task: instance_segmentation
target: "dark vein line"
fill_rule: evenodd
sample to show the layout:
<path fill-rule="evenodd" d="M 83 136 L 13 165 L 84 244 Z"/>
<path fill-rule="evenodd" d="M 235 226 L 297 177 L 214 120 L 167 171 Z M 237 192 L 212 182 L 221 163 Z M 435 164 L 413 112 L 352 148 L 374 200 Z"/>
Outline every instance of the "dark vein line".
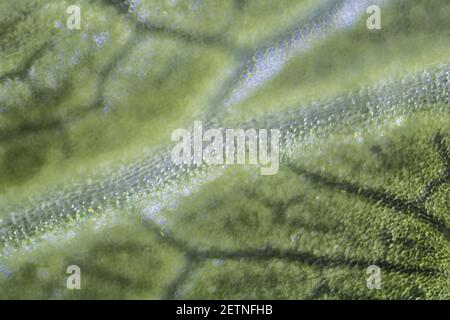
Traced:
<path fill-rule="evenodd" d="M 352 267 L 361 267 L 365 268 L 370 265 L 375 264 L 389 271 L 411 274 L 415 273 L 429 275 L 436 275 L 442 273 L 442 270 L 431 268 L 424 268 L 408 267 L 380 259 L 367 260 L 355 259 L 351 259 L 343 257 L 337 257 L 317 256 L 309 252 L 304 252 L 293 250 L 281 250 L 276 248 L 232 250 L 225 250 L 217 248 L 213 248 L 205 250 L 191 247 L 174 237 L 163 232 L 160 227 L 153 222 L 147 220 L 145 225 L 149 228 L 149 231 L 157 235 L 161 241 L 174 247 L 183 252 L 191 259 L 201 261 L 212 259 L 227 259 L 234 260 L 245 259 L 261 261 L 276 259 L 280 259 L 324 268 L 337 266 Z"/>
<path fill-rule="evenodd" d="M 29 70 L 32 66 L 35 61 L 43 56 L 46 52 L 52 48 L 54 44 L 51 39 L 41 44 L 34 52 L 31 56 L 18 67 L 14 70 L 6 73 L 0 76 L 0 81 L 5 81 L 8 79 L 20 78 L 24 78 Z"/>
<path fill-rule="evenodd" d="M 170 282 L 163 294 L 163 299 L 176 299 L 180 298 L 179 295 L 179 290 L 188 279 L 192 272 L 197 269 L 200 262 L 194 257 L 188 254 L 185 258 L 186 260 L 185 264 L 179 272 L 179 273 L 172 282 Z"/>
<path fill-rule="evenodd" d="M 417 268 L 400 265 L 379 259 L 370 260 L 352 259 L 341 257 L 335 257 L 317 256 L 309 252 L 305 252 L 290 250 L 282 250 L 271 248 L 266 249 L 256 249 L 234 250 L 199 250 L 195 252 L 196 256 L 200 259 L 213 259 L 217 258 L 235 260 L 243 259 L 261 261 L 276 259 L 280 259 L 292 262 L 296 262 L 321 268 L 337 267 L 345 267 L 366 268 L 371 265 L 375 264 L 386 270 L 394 272 L 399 272 L 409 274 L 416 274 L 433 275 L 442 274 L 441 270 L 433 268 Z"/>
<path fill-rule="evenodd" d="M 434 145 L 437 152 L 442 160 L 444 164 L 444 168 L 442 174 L 438 177 L 428 182 L 426 186 L 422 191 L 418 198 L 415 200 L 417 203 L 424 204 L 434 193 L 439 187 L 446 183 L 450 182 L 450 160 L 449 151 L 444 143 L 444 136 L 438 132 L 434 138 Z"/>
<path fill-rule="evenodd" d="M 426 223 L 447 237 L 450 231 L 443 221 L 429 214 L 423 206 L 419 205 L 414 201 L 405 200 L 389 193 L 358 185 L 341 179 L 341 180 L 331 175 L 326 175 L 318 173 L 310 172 L 303 168 L 291 166 L 292 171 L 298 174 L 306 177 L 312 181 L 333 189 L 343 190 L 350 194 L 356 195 L 362 198 L 391 209 L 403 214 L 408 214 Z"/>
<path fill-rule="evenodd" d="M 131 37 L 127 43 L 122 48 L 112 59 L 99 73 L 98 88 L 98 95 L 90 105 L 73 110 L 64 118 L 70 119 L 71 122 L 78 120 L 99 109 L 98 107 L 102 105 L 106 88 L 106 83 L 112 73 L 116 68 L 119 62 L 126 58 L 132 52 L 132 48 L 138 43 L 134 37 Z M 41 131 L 47 131 L 64 129 L 65 126 L 69 124 L 69 120 L 64 121 L 61 119 L 51 119 L 44 122 L 41 118 L 37 123 L 29 122 L 23 123 L 18 127 L 11 129 L 0 130 L 0 142 L 4 142 L 17 139 L 18 137 L 22 137 L 34 134 Z M 64 90 L 59 90 L 53 101 L 50 104 L 55 106 L 60 104 L 70 90 L 69 86 L 65 86 Z M 42 92 L 34 92 L 35 96 L 41 103 L 48 99 L 49 95 Z"/>

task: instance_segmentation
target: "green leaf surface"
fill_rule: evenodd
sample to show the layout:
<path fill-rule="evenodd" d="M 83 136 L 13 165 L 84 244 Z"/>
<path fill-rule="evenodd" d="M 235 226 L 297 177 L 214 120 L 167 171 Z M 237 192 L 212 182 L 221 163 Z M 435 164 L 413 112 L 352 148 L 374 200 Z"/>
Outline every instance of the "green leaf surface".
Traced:
<path fill-rule="evenodd" d="M 449 53 L 450 7 L 447 1 L 404 0 L 374 1 L 381 6 L 381 31 L 366 28 L 368 0 L 327 1 L 193 0 L 12 1 L 0 0 L 0 299 L 444 299 L 449 299 L 450 155 Z M 280 171 L 272 176 L 262 176 L 255 166 L 175 166 L 170 159 L 171 133 L 178 128 L 191 128 L 195 120 L 202 120 L 206 128 L 279 128 L 282 134 Z M 81 268 L 81 290 L 68 290 L 66 268 L 72 264 Z M 66 25 L 68 5 L 81 7 L 81 30 L 69 30 Z M 381 290 L 367 288 L 367 268 L 373 264 L 381 267 Z"/>

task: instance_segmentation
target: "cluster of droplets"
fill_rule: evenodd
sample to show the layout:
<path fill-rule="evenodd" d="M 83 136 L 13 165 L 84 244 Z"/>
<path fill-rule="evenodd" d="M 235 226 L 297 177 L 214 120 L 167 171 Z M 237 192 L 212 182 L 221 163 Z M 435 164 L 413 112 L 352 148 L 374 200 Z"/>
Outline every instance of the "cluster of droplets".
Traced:
<path fill-rule="evenodd" d="M 73 227 L 98 218 L 100 213 L 118 208 L 141 212 L 148 218 L 164 224 L 162 209 L 178 204 L 178 199 L 191 194 L 203 184 L 220 176 L 226 166 L 204 166 L 177 164 L 172 162 L 170 146 L 151 152 L 146 152 L 130 164 L 116 169 L 112 169 L 98 177 L 37 197 L 29 202 L 1 208 L 11 214 L 0 222 L 0 239 L 5 249 L 23 244 L 32 245 L 37 236 L 49 235 L 63 225 L 68 230 Z M 424 71 L 412 77 L 406 77 L 399 81 L 388 81 L 374 87 L 363 88 L 357 92 L 329 100 L 316 102 L 308 106 L 299 105 L 282 112 L 266 115 L 245 123 L 222 123 L 221 127 L 265 129 L 278 128 L 282 134 L 280 150 L 283 161 L 300 157 L 302 148 L 337 130 L 356 130 L 365 126 L 370 122 L 380 122 L 391 116 L 401 119 L 404 115 L 428 108 L 449 108 L 449 95 L 450 71 L 448 65 L 429 71 Z M 204 123 L 205 128 L 215 127 L 221 120 L 212 119 Z"/>

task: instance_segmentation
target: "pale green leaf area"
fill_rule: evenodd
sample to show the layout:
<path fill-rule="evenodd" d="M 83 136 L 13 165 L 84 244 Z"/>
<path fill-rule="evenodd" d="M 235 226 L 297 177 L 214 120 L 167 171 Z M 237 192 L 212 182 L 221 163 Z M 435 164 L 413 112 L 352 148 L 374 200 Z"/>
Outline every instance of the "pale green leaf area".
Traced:
<path fill-rule="evenodd" d="M 10 62 L 17 69 L 0 84 L 0 100 L 5 101 L 0 119 L 1 129 L 0 167 L 1 177 L 0 189 L 22 185 L 28 190 L 33 184 L 40 188 L 43 181 L 47 183 L 55 179 L 61 180 L 60 174 L 69 172 L 65 179 L 70 179 L 71 172 L 96 171 L 98 166 L 118 157 L 125 158 L 136 151 L 152 147 L 166 141 L 174 129 L 184 125 L 198 113 L 217 90 L 217 86 L 233 65 L 233 60 L 231 56 L 217 48 L 160 33 L 147 33 L 134 30 L 133 21 L 119 15 L 114 7 L 103 4 L 79 4 L 84 8 L 82 17 L 88 26 L 79 30 L 60 30 L 52 24 L 64 23 L 66 4 L 57 0 L 54 4 L 41 4 L 41 9 L 34 14 L 53 22 L 48 28 L 55 34 L 47 36 L 34 28 L 28 32 L 34 40 L 50 44 L 22 77 L 22 64 L 8 59 L 2 61 L 2 66 Z M 13 31 L 18 33 L 24 23 L 20 19 Z M 11 44 L 6 41 L 2 53 L 6 55 Z M 27 51 L 22 55 L 16 51 L 21 60 L 28 60 Z M 23 194 L 24 190 L 18 190 L 15 194 Z"/>
<path fill-rule="evenodd" d="M 448 72 L 426 83 L 413 79 L 438 68 L 449 70 L 450 7 L 447 0 L 392 0 L 381 6 L 382 30 L 367 30 L 365 9 L 354 25 L 343 28 L 331 27 L 301 50 L 293 51 L 279 69 L 231 106 L 224 102 L 241 80 L 252 77 L 250 64 L 257 63 L 261 54 L 277 54 L 310 21 L 325 21 L 340 1 L 187 0 L 11 1 L 0 0 L 0 299 L 449 299 L 450 282 L 450 194 L 450 109 L 448 101 Z M 257 167 L 231 165 L 220 174 L 203 177 L 196 168 L 174 173 L 171 184 L 164 174 L 174 168 L 149 161 L 171 146 L 170 136 L 175 128 L 190 128 L 194 120 L 239 123 L 268 116 L 275 127 L 288 128 L 291 120 L 303 134 L 298 145 L 282 144 L 299 150 L 283 153 L 278 174 L 263 177 Z M 335 123 L 327 123 L 326 130 L 316 130 L 308 117 L 334 101 L 352 101 L 351 96 L 362 105 L 336 106 Z M 371 100 L 384 94 L 376 85 L 394 82 L 404 100 L 394 99 L 388 108 L 381 103 L 379 110 L 358 98 L 359 92 L 369 92 Z M 81 6 L 81 30 L 68 30 L 66 8 L 73 4 Z M 72 264 L 81 268 L 81 290 L 68 290 L 66 268 Z M 381 289 L 370 290 L 367 286 L 367 267 L 377 265 L 381 271 Z M 158 187 L 141 187 L 142 178 L 160 181 Z M 188 190 L 182 197 L 174 196 L 177 190 Z M 274 121 L 269 112 L 279 112 Z"/>

